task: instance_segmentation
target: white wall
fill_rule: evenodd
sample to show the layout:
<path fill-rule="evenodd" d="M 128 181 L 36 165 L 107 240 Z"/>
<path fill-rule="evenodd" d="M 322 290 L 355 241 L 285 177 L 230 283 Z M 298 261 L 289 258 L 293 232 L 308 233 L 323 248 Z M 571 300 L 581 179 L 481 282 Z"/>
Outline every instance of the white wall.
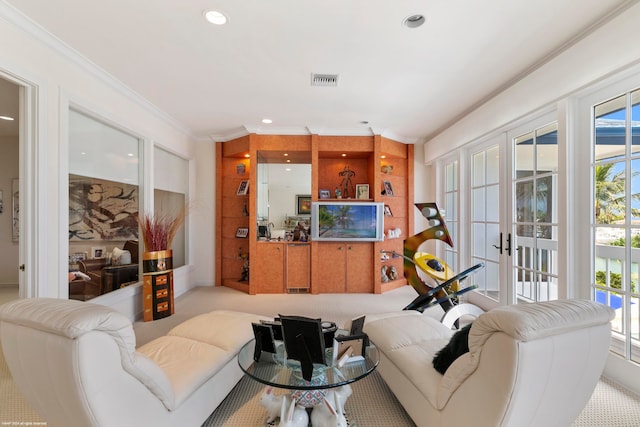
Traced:
<path fill-rule="evenodd" d="M 425 143 L 425 162 L 429 163 L 459 147 L 472 141 L 477 140 L 497 129 L 545 107 L 553 105 L 569 95 L 610 75 L 629 66 L 640 62 L 640 44 L 637 40 L 640 36 L 640 4 L 637 4 L 596 31 L 509 88 L 496 96 Z"/>
<path fill-rule="evenodd" d="M 40 234 L 37 248 L 32 248 L 35 271 L 32 280 L 36 287 L 34 295 L 67 298 L 67 286 L 65 281 L 67 265 L 67 188 L 63 184 L 68 173 L 66 144 L 69 102 L 77 107 L 144 139 L 149 147 L 152 141 L 174 153 L 189 159 L 195 159 L 198 148 L 194 138 L 170 118 L 152 107 L 92 65 L 84 62 L 55 40 L 41 38 L 38 28 L 33 27 L 4 3 L 0 4 L 0 39 L 12 42 L 0 43 L 0 72 L 37 86 L 36 106 L 38 110 L 33 163 L 35 185 L 39 186 L 38 199 L 32 201 Z M 202 223 L 211 219 L 196 215 L 191 224 L 192 241 L 194 246 L 190 249 L 193 254 L 211 253 L 207 265 L 211 263 L 213 238 L 211 225 Z M 197 270 L 202 257 L 194 256 L 194 264 L 176 273 L 176 292 L 179 293 L 209 277 L 210 268 L 203 274 Z M 213 206 L 212 182 L 204 182 L 201 189 L 195 172 L 191 183 L 202 204 Z M 137 309 L 137 303 L 128 295 L 125 302 L 113 302 L 127 314 Z M 196 169 L 203 167 L 213 170 L 213 155 L 195 163 Z"/>
<path fill-rule="evenodd" d="M 12 241 L 12 183 L 13 179 L 18 177 L 18 139 L 14 137 L 0 137 L 0 148 L 3 152 L 0 156 L 0 190 L 2 194 L 3 211 L 0 215 L 0 255 L 0 286 L 7 285 L 18 285 L 18 244 Z"/>

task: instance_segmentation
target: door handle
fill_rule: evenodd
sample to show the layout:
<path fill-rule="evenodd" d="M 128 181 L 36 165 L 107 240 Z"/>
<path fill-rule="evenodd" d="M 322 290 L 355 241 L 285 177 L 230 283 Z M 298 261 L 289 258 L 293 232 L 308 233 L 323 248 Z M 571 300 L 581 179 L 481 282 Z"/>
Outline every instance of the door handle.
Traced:
<path fill-rule="evenodd" d="M 508 257 L 509 256 L 511 256 L 511 233 L 508 233 L 507 241 L 507 245 L 506 249 Z"/>
<path fill-rule="evenodd" d="M 492 246 L 497 249 L 498 249 L 500 254 L 504 253 L 503 252 L 502 241 L 503 234 L 504 233 L 500 232 L 500 245 L 498 246 L 494 244 Z"/>

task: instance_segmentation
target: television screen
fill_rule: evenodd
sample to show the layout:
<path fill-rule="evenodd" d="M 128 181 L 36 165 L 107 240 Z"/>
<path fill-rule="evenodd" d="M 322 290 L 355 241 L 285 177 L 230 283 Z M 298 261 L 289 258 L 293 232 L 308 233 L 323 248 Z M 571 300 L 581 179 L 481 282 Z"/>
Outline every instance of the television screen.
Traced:
<path fill-rule="evenodd" d="M 313 202 L 312 207 L 312 240 L 325 241 L 384 241 L 384 204 L 367 202 L 333 202 Z"/>

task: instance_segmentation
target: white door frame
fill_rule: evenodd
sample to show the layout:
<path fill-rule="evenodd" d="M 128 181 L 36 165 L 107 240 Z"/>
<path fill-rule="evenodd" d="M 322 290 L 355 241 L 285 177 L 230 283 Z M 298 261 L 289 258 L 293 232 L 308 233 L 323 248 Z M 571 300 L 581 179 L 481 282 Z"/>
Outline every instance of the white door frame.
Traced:
<path fill-rule="evenodd" d="M 43 188 L 42 182 L 46 174 L 46 165 L 40 165 L 40 159 L 47 159 L 42 150 L 43 145 L 40 135 L 39 129 L 45 129 L 44 124 L 43 113 L 46 104 L 38 85 L 22 78 L 4 69 L 0 69 L 0 77 L 14 83 L 19 86 L 19 210 L 18 214 L 19 228 L 18 260 L 19 276 L 19 298 L 26 298 L 36 297 L 40 295 L 39 283 L 46 283 L 47 278 L 46 269 L 39 261 L 45 259 L 46 248 L 40 244 L 40 233 L 46 223 L 46 209 L 38 207 L 44 206 L 40 197 L 38 189 Z"/>

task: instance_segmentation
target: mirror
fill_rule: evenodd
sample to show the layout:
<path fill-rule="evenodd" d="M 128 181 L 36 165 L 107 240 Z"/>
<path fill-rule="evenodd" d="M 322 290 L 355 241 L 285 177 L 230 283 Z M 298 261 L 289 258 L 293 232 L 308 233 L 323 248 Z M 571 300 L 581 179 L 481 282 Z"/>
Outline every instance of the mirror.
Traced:
<path fill-rule="evenodd" d="M 299 218 L 310 219 L 310 212 L 307 213 L 307 202 L 311 197 L 311 175 L 310 152 L 295 152 L 291 153 L 270 151 L 262 151 L 258 153 L 257 178 L 257 207 L 258 229 L 259 238 L 270 238 L 284 237 L 286 231 L 291 231 L 293 225 Z"/>

